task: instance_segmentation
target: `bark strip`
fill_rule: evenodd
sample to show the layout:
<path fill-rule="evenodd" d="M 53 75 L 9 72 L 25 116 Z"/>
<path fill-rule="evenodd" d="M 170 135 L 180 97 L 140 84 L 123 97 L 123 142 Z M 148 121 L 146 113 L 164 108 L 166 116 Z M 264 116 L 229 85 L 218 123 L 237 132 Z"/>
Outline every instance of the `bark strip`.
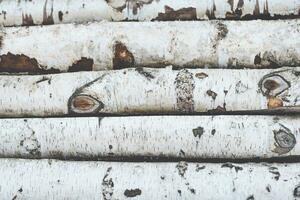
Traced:
<path fill-rule="evenodd" d="M 126 22 L 118 23 L 108 22 L 84 24 L 80 25 L 72 24 L 25 28 L 21 27 L 4 28 L 0 33 L 0 72 L 20 72 L 39 73 L 43 71 L 56 70 L 53 72 L 66 72 L 117 69 L 133 67 L 163 67 L 170 64 L 178 68 L 277 68 L 281 66 L 300 66 L 299 20 L 276 20 L 274 21 L 208 21 L 186 22 L 157 22 L 149 23 L 145 22 L 135 23 Z"/>
<path fill-rule="evenodd" d="M 300 5 L 299 1 L 289 0 L 282 1 L 280 0 L 256 0 L 251 1 L 243 0 L 208 0 L 204 1 L 192 0 L 182 0 L 178 1 L 170 0 L 161 0 L 157 1 L 149 0 L 61 0 L 20 0 L 16 1 L 6 0 L 2 0 L 0 3 L 1 10 L 0 15 L 0 25 L 9 26 L 20 26 L 45 25 L 65 23 L 81 23 L 104 20 L 113 21 L 157 21 L 180 20 L 198 20 L 217 19 L 240 20 L 265 19 L 265 20 L 274 19 L 288 19 L 299 18 L 299 11 Z"/>
<path fill-rule="evenodd" d="M 181 162 L 177 163 L 144 163 L 108 162 L 68 162 L 52 160 L 34 160 L 0 159 L 0 187 L 1 185 L 0 196 L 4 199 L 107 199 L 139 199 L 143 200 L 156 199 L 236 199 L 268 199 L 272 200 L 291 199 L 295 199 L 299 198 L 299 185 L 300 179 L 299 172 L 300 164 L 245 164 L 223 163 L 218 164 Z"/>
<path fill-rule="evenodd" d="M 195 160 L 204 159 L 248 159 L 259 158 L 263 159 L 293 156 L 300 156 L 300 117 L 255 116 L 140 116 L 135 117 L 109 117 L 99 118 L 95 117 L 77 118 L 70 118 L 0 119 L 0 125 L 2 129 L 0 133 L 0 157 L 29 158 L 48 158 L 89 160 L 108 159 L 115 160 L 123 157 L 132 159 L 146 157 L 156 158 L 191 159 Z"/>
<path fill-rule="evenodd" d="M 0 76 L 0 93 L 4 95 L 0 96 L 0 116 L 20 117 L 25 116 L 50 116 L 71 115 L 75 116 L 82 115 L 119 114 L 190 113 L 207 112 L 212 114 L 230 111 L 241 111 L 248 113 L 258 111 L 262 112 L 287 111 L 293 110 L 298 113 L 300 106 L 300 78 L 299 74 L 300 68 L 291 68 L 248 70 L 228 70 L 208 69 L 193 69 L 173 70 L 170 66 L 162 69 L 140 68 L 135 68 L 97 72 L 86 72 L 28 76 Z"/>

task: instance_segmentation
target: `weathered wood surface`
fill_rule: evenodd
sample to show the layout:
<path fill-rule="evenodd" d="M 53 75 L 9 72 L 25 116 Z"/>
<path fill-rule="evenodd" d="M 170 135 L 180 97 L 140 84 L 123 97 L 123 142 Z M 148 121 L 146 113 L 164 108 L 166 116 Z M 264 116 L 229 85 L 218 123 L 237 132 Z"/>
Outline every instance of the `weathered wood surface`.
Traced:
<path fill-rule="evenodd" d="M 0 13 L 0 25 L 9 26 L 23 25 L 24 26 L 57 24 L 60 23 L 81 23 L 93 21 L 107 20 L 112 21 L 136 20 L 141 21 L 151 21 L 156 20 L 160 21 L 173 20 L 192 20 L 215 19 L 280 19 L 295 18 L 299 17 L 299 11 L 300 5 L 299 1 L 289 0 L 256 0 L 251 1 L 239 0 L 233 0 L 229 1 L 223 0 L 207 0 L 203 1 L 193 0 L 182 0 L 178 1 L 170 0 L 162 0 L 158 1 L 148 0 L 112 0 L 108 1 L 104 0 L 37 0 L 21 0 L 17 1 L 7 0 L 2 0 L 0 3 L 2 13 Z"/>
<path fill-rule="evenodd" d="M 115 199 L 191 199 L 189 200 L 198 199 L 262 199 L 283 200 L 296 199 L 300 197 L 300 164 L 239 164 L 223 163 L 219 164 L 197 163 L 188 163 L 184 162 L 174 163 L 137 163 L 115 162 L 68 162 L 52 160 L 34 160 L 0 159 L 0 196 L 4 199 L 100 199 L 108 200 Z"/>
<path fill-rule="evenodd" d="M 97 72 L 85 72 L 29 76 L 16 76 L 6 75 L 0 76 L 0 116 L 54 116 L 71 114 L 76 115 L 95 115 L 103 113 L 123 114 L 168 113 L 190 113 L 201 112 L 220 113 L 228 111 L 273 111 L 291 109 L 299 112 L 300 98 L 300 68 L 291 68 L 248 70 L 189 69 L 177 70 L 168 67 L 163 69 L 135 68 Z"/>
<path fill-rule="evenodd" d="M 296 117 L 254 116 L 139 116 L 135 117 L 108 117 L 100 118 L 92 117 L 82 118 L 6 119 L 0 119 L 0 157 L 77 159 L 94 160 L 103 158 L 111 159 L 128 158 L 132 159 L 144 157 L 167 158 L 177 158 L 200 159 L 205 158 L 238 159 L 264 158 L 294 156 L 300 156 L 300 118 Z"/>
<path fill-rule="evenodd" d="M 17 27 L 5 28 L 0 31 L 0 72 L 23 72 L 38 73 L 74 71 L 83 71 L 127 68 L 135 66 L 158 67 L 163 67 L 170 64 L 177 67 L 208 68 L 216 67 L 235 68 L 276 68 L 280 66 L 300 66 L 300 34 L 299 30 L 300 20 L 253 21 L 214 21 L 180 22 L 144 22 L 138 23 L 124 22 L 120 23 L 112 22 L 93 23 L 81 25 L 71 24 L 37 27 Z"/>

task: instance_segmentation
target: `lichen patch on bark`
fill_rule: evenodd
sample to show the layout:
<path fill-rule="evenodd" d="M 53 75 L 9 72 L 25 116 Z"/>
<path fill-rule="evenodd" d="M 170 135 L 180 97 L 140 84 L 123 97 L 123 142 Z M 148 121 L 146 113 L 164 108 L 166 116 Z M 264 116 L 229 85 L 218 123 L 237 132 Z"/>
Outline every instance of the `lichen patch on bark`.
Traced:
<path fill-rule="evenodd" d="M 177 106 L 178 110 L 184 112 L 193 112 L 194 110 L 194 103 L 193 94 L 195 86 L 194 80 L 193 78 L 193 74 L 186 69 L 184 69 L 179 71 L 175 79 L 175 83 L 174 81 L 175 87 L 176 96 Z"/>

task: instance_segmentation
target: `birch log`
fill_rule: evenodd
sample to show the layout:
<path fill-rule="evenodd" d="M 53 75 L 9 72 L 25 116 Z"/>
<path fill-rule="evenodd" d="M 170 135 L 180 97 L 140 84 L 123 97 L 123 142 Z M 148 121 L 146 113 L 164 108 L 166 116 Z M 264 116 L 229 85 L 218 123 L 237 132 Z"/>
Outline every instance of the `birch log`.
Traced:
<path fill-rule="evenodd" d="M 112 0 L 108 1 L 104 0 L 46 0 L 42 1 L 38 0 L 21 0 L 17 1 L 7 0 L 2 0 L 0 3 L 2 13 L 0 13 L 0 25 L 9 26 L 13 26 L 20 25 L 27 26 L 44 24 L 44 25 L 75 22 L 80 23 L 103 20 L 116 21 L 133 20 L 144 21 L 163 20 L 161 21 L 172 20 L 192 20 L 215 19 L 275 19 L 298 18 L 299 14 L 300 5 L 299 1 L 289 0 L 282 1 L 280 0 L 256 0 L 251 1 L 237 0 L 225 1 L 227 0 L 208 0 L 204 1 L 192 0 L 182 0 L 178 1 L 170 0 L 162 0 L 158 1 L 148 0 Z"/>
<path fill-rule="evenodd" d="M 251 200 L 256 199 L 287 200 L 300 198 L 300 164 L 255 164 L 251 163 L 247 164 L 238 164 L 226 163 L 222 164 L 194 163 L 178 162 L 180 163 L 137 163 L 115 162 L 69 162 L 50 160 L 33 160 L 1 159 L 0 162 L 0 195 L 2 199 L 101 199 L 105 200 L 122 199 L 187 199 L 191 200 L 206 199 L 244 199 Z"/>
<path fill-rule="evenodd" d="M 278 20 L 276 21 L 208 21 L 186 22 L 174 22 L 132 23 L 128 22 L 116 23 L 103 22 L 80 25 L 69 24 L 44 27 L 32 27 L 4 28 L 0 33 L 0 68 L 0 72 L 28 72 L 33 73 L 69 71 L 117 69 L 131 67 L 162 67 L 170 64 L 179 67 L 206 68 L 217 67 L 240 68 L 275 68 L 281 66 L 300 66 L 300 34 L 299 30 L 300 20 Z"/>
<path fill-rule="evenodd" d="M 282 156 L 300 156 L 300 117 L 249 116 L 137 116 L 139 117 L 69 118 L 0 119 L 0 157 L 27 158 L 46 158 L 94 160 L 106 158 L 115 160 L 121 158 L 133 159 L 146 157 L 165 158 L 185 158 L 192 159 L 211 158 L 234 159 L 268 158 Z"/>
<path fill-rule="evenodd" d="M 168 67 L 163 69 L 135 68 L 97 72 L 85 72 L 29 76 L 0 76 L 0 116 L 54 116 L 71 114 L 72 115 L 94 115 L 106 113 L 111 114 L 141 114 L 176 113 L 219 112 L 234 111 L 283 111 L 291 109 L 298 112 L 300 103 L 300 68 L 282 68 L 274 70 L 270 69 L 250 70 L 187 69 L 177 70 Z"/>

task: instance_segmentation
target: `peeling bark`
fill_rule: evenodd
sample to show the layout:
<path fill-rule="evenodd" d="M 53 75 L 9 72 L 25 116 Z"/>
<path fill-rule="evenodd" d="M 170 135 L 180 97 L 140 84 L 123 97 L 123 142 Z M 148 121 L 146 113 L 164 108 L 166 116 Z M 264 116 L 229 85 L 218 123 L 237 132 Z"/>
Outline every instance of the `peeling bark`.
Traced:
<path fill-rule="evenodd" d="M 2 13 L 0 13 L 0 25 L 9 26 L 16 26 L 21 25 L 25 26 L 45 24 L 44 25 L 63 23 L 81 23 L 104 20 L 113 21 L 147 21 L 160 20 L 164 21 L 169 20 L 194 20 L 217 19 L 241 20 L 258 19 L 284 19 L 299 18 L 299 9 L 300 5 L 299 1 L 289 0 L 284 1 L 278 0 L 256 0 L 251 1 L 239 0 L 209 0 L 205 1 L 191 0 L 182 0 L 178 1 L 170 0 L 161 0 L 157 1 L 149 0 L 61 0 L 46 0 L 42 1 L 38 0 L 21 0 L 17 1 L 3 0 L 0 3 Z"/>
<path fill-rule="evenodd" d="M 201 159 L 205 158 L 228 159 L 243 159 L 300 156 L 300 119 L 296 117 L 253 116 L 138 116 L 136 117 L 106 117 L 102 118 L 92 117 L 84 118 L 10 119 L 0 119 L 0 127 L 2 127 L 0 134 L 0 157 L 29 158 L 83 159 L 88 160 L 95 160 L 103 158 L 117 159 L 126 157 L 131 159 L 144 157 L 167 158 Z"/>
<path fill-rule="evenodd" d="M 128 199 L 132 198 L 149 200 L 150 199 L 220 199 L 271 199 L 269 200 L 294 199 L 299 197 L 299 185 L 300 179 L 299 172 L 300 164 L 240 164 L 222 163 L 218 164 L 200 163 L 188 163 L 184 162 L 176 163 L 143 163 L 97 162 L 68 162 L 52 160 L 33 160 L 1 159 L 0 162 L 0 196 L 4 199 L 40 199 Z M 179 174 L 180 169 L 179 165 L 185 167 L 184 175 Z M 272 173 L 276 170 L 281 176 L 277 179 L 277 175 Z M 234 167 L 224 167 L 225 165 Z"/>
<path fill-rule="evenodd" d="M 131 23 L 127 22 L 119 23 L 102 22 L 79 25 L 74 24 L 37 27 L 4 28 L 0 34 L 2 45 L 0 49 L 0 72 L 23 72 L 25 67 L 16 60 L 13 65 L 3 64 L 2 58 L 9 54 L 16 56 L 23 55 L 35 61 L 37 65 L 46 70 L 53 68 L 62 72 L 68 71 L 70 67 L 84 58 L 92 61 L 86 69 L 91 70 L 121 69 L 131 67 L 163 67 L 167 65 L 172 65 L 179 68 L 254 68 L 277 68 L 281 66 L 300 66 L 299 20 L 278 20 L 276 21 L 210 21 L 188 22 L 175 22 Z"/>
<path fill-rule="evenodd" d="M 256 111 L 264 112 L 285 111 L 299 111 L 300 101 L 300 78 L 299 74 L 300 68 L 282 68 L 274 70 L 269 69 L 249 70 L 190 69 L 173 70 L 170 66 L 162 69 L 140 68 L 134 68 L 96 72 L 88 72 L 27 76 L 0 76 L 0 93 L 3 94 L 0 99 L 0 116 L 54 116 L 71 114 L 76 115 L 96 115 L 106 113 L 123 114 L 150 113 L 184 113 L 242 111 L 249 113 Z"/>

